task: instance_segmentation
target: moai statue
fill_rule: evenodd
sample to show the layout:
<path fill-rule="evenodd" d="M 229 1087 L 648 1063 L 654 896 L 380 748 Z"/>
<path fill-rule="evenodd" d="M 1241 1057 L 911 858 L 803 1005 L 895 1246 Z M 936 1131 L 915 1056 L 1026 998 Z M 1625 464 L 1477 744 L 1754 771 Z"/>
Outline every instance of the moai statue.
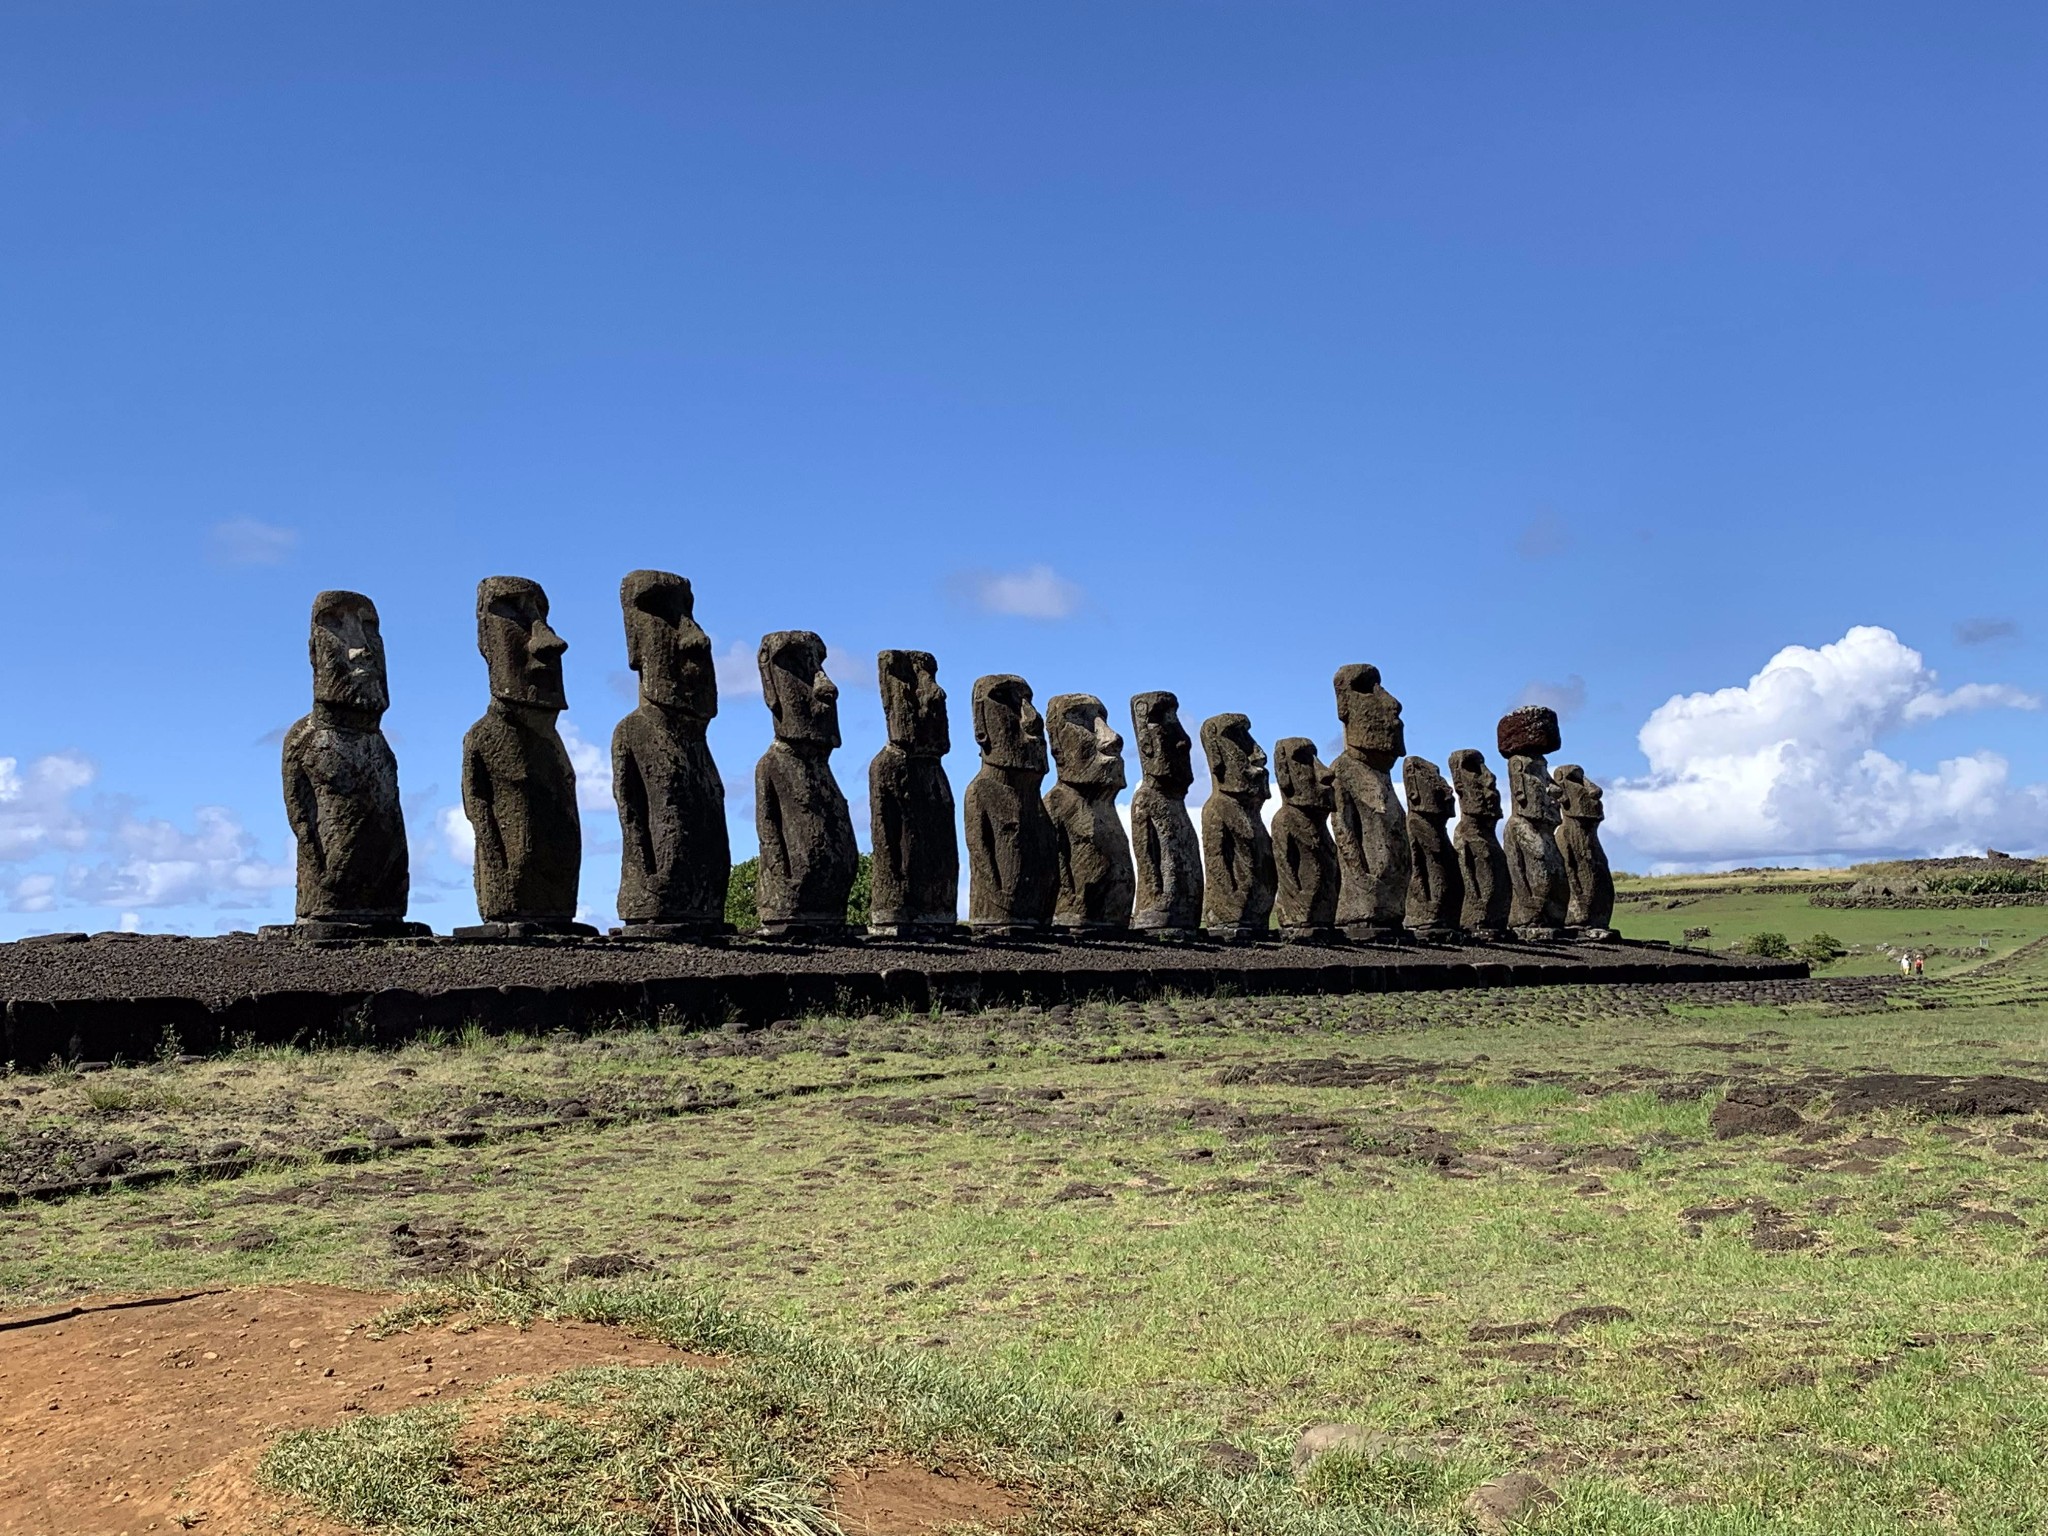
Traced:
<path fill-rule="evenodd" d="M 1345 746 L 1334 764 L 1334 833 L 1342 876 L 1337 922 L 1349 937 L 1368 941 L 1395 942 L 1404 936 L 1411 861 L 1405 812 L 1394 788 L 1390 770 L 1406 749 L 1400 702 L 1384 689 L 1377 667 L 1352 663 L 1339 668 L 1334 678 L 1337 712 L 1344 729 Z"/>
<path fill-rule="evenodd" d="M 479 582 L 477 601 L 478 644 L 488 666 L 492 699 L 487 712 L 466 734 L 463 746 L 462 797 L 475 842 L 474 882 L 482 924 L 454 930 L 459 938 L 594 936 L 595 930 L 574 920 L 579 887 L 581 840 L 574 771 L 557 730 L 557 717 L 566 706 L 561 659 L 567 645 L 548 625 L 548 598 L 538 582 L 500 575 Z"/>
<path fill-rule="evenodd" d="M 612 739 L 613 786 L 623 834 L 618 912 L 627 936 L 697 941 L 725 934 L 725 904 L 731 861 L 722 782 L 705 737 L 708 723 L 717 713 L 716 675 L 710 640 L 693 618 L 693 593 L 687 579 L 664 571 L 638 570 L 623 578 L 620 595 L 629 665 L 639 678 L 639 706 L 619 722 Z"/>
<path fill-rule="evenodd" d="M 951 749 L 946 691 L 938 684 L 936 658 L 924 651 L 884 650 L 878 654 L 878 677 L 889 740 L 871 762 L 869 772 L 872 844 L 871 934 L 902 939 L 949 938 L 957 928 L 959 861 L 954 797 L 941 759 Z"/>
<path fill-rule="evenodd" d="M 1411 876 L 1406 909 L 1407 928 L 1430 939 L 1454 938 L 1461 927 L 1464 895 L 1460 866 L 1447 827 L 1454 810 L 1452 791 L 1432 761 L 1411 755 L 1404 760 L 1402 785 L 1407 803 L 1407 831 L 1411 854 Z"/>
<path fill-rule="evenodd" d="M 1495 940 L 1505 936 L 1509 925 L 1511 886 L 1507 859 L 1496 832 L 1503 813 L 1498 783 L 1478 749 L 1461 749 L 1452 753 L 1449 761 L 1460 814 L 1454 840 L 1464 891 L 1461 925 L 1469 934 Z"/>
<path fill-rule="evenodd" d="M 1192 784 L 1191 739 L 1178 719 L 1178 700 L 1172 692 L 1156 691 L 1133 695 L 1130 705 L 1142 777 L 1130 806 L 1136 880 L 1133 928 L 1146 935 L 1169 940 L 1194 938 L 1203 916 L 1204 884 L 1201 849 L 1185 801 Z"/>
<path fill-rule="evenodd" d="M 1269 937 L 1277 882 L 1273 843 L 1260 811 L 1269 794 L 1268 757 L 1251 735 L 1248 717 L 1232 713 L 1209 717 L 1201 726 L 1201 738 L 1211 777 L 1211 794 L 1202 812 L 1202 842 L 1205 870 L 1205 895 L 1202 924 L 1212 938 L 1243 942 Z"/>
<path fill-rule="evenodd" d="M 1313 740 L 1297 737 L 1280 740 L 1275 747 L 1275 774 L 1282 801 L 1271 826 L 1277 878 L 1276 908 L 1282 937 L 1292 942 L 1330 942 L 1337 938 L 1336 918 L 1340 881 L 1337 851 L 1327 823 L 1335 801 L 1333 771 L 1318 760 Z"/>
<path fill-rule="evenodd" d="M 1613 938 L 1612 922 L 1615 894 L 1610 866 L 1599 837 L 1599 823 L 1604 819 L 1603 790 L 1586 777 L 1580 765 L 1568 764 L 1555 769 L 1553 781 L 1560 792 L 1562 820 L 1555 837 L 1567 878 L 1568 896 L 1566 925 L 1588 939 Z"/>
<path fill-rule="evenodd" d="M 1083 693 L 1052 697 L 1047 707 L 1047 733 L 1058 780 L 1043 802 L 1054 829 L 1057 883 L 1053 922 L 1056 928 L 1074 933 L 1128 930 L 1134 908 L 1135 879 L 1130 843 L 1114 801 L 1126 782 L 1122 738 L 1111 728 L 1102 700 Z"/>
<path fill-rule="evenodd" d="M 1560 938 L 1566 915 L 1568 882 L 1555 837 L 1559 816 L 1557 788 L 1551 778 L 1545 754 L 1558 749 L 1561 740 L 1555 711 L 1541 706 L 1523 706 L 1502 717 L 1497 728 L 1497 746 L 1508 764 L 1511 811 L 1504 840 L 1511 887 L 1509 925 L 1518 937 L 1535 940 Z"/>
<path fill-rule="evenodd" d="M 815 632 L 785 631 L 765 635 L 757 657 L 765 701 L 774 721 L 774 739 L 757 764 L 755 778 L 759 856 L 756 900 L 762 933 L 768 937 L 833 941 L 848 937 L 848 900 L 858 872 L 858 854 L 848 804 L 831 770 L 830 755 L 841 743 L 837 704 L 838 689 L 824 671 L 827 647 Z"/>
<path fill-rule="evenodd" d="M 353 592 L 329 591 L 318 594 L 312 607 L 309 648 L 313 674 L 313 711 L 290 728 L 283 741 L 282 762 L 285 809 L 297 841 L 296 924 L 264 926 L 263 936 L 331 939 L 424 936 L 428 928 L 405 920 L 409 891 L 408 849 L 398 789 L 396 760 L 379 724 L 388 704 L 388 687 L 378 614 L 370 598 Z"/>
<path fill-rule="evenodd" d="M 969 869 L 969 921 L 976 938 L 1023 938 L 1043 934 L 1052 919 L 1057 893 L 1057 865 L 1054 828 L 1038 793 L 1048 765 L 1044 723 L 1033 705 L 1030 686 L 1018 675 L 989 675 L 976 680 L 972 696 L 973 730 L 983 764 L 965 792 L 964 817 Z"/>

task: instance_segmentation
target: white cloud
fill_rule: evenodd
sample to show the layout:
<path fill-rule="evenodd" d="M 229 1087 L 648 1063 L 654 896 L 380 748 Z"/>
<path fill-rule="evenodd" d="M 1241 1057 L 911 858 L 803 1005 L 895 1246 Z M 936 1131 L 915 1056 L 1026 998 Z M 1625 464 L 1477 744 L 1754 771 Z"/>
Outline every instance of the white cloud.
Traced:
<path fill-rule="evenodd" d="M 15 883 L 8 896 L 8 910 L 26 913 L 38 913 L 52 910 L 56 904 L 58 883 L 57 876 L 45 873 L 25 875 Z"/>
<path fill-rule="evenodd" d="M 715 654 L 714 660 L 717 685 L 721 700 L 762 696 L 758 659 L 758 646 L 749 646 L 745 641 L 734 641 L 725 651 Z"/>
<path fill-rule="evenodd" d="M 240 518 L 216 523 L 210 530 L 209 539 L 212 556 L 217 563 L 233 566 L 275 566 L 283 563 L 297 545 L 300 534 L 295 530 L 247 518 Z"/>
<path fill-rule="evenodd" d="M 2040 698 L 2004 684 L 1968 684 L 1945 693 L 1922 657 L 1887 629 L 1860 625 L 1829 645 L 1784 647 L 1744 686 L 1673 697 L 1653 712 L 1637 736 L 1651 771 L 1642 779 L 1616 781 L 1606 798 L 1612 830 L 1636 851 L 1662 863 L 1965 852 L 1995 845 L 2029 847 L 2048 839 L 2048 785 L 2014 786 L 2005 759 L 1987 750 L 1945 760 L 1930 770 L 1914 769 L 1878 749 L 1881 739 L 1917 724 L 1984 708 L 2036 709 Z"/>
<path fill-rule="evenodd" d="M 257 856 L 253 838 L 228 808 L 208 805 L 195 811 L 195 830 L 188 832 L 161 818 L 145 821 L 124 816 L 105 837 L 109 857 L 94 865 L 74 865 L 68 873 L 67 894 L 90 905 L 143 907 L 200 905 L 243 907 L 267 905 L 270 892 L 292 885 L 295 875 L 292 865 L 272 863 Z"/>
<path fill-rule="evenodd" d="M 0 860 L 22 860 L 55 850 L 76 850 L 85 847 L 90 833 L 84 818 L 71 804 L 72 796 L 92 783 L 97 774 L 93 762 L 75 753 L 58 753 L 38 758 L 23 768 L 14 757 L 0 757 Z"/>
<path fill-rule="evenodd" d="M 466 867 L 474 866 L 475 859 L 474 830 L 460 806 L 441 807 L 435 814 L 434 823 L 448 856 L 456 862 Z"/>
<path fill-rule="evenodd" d="M 1077 612 L 1084 595 L 1080 586 L 1055 572 L 1049 565 L 1039 564 L 1017 572 L 972 571 L 961 574 L 955 582 L 973 605 L 990 614 L 1045 620 L 1061 620 Z"/>
<path fill-rule="evenodd" d="M 1540 705 L 1554 710 L 1561 720 L 1569 720 L 1583 710 L 1587 697 L 1587 686 L 1581 674 L 1571 674 L 1563 682 L 1533 681 L 1525 686 L 1515 701 L 1515 706 Z"/>
<path fill-rule="evenodd" d="M 560 726 L 560 734 L 576 776 L 576 798 L 579 810 L 584 813 L 601 812 L 607 815 L 616 815 L 610 758 L 606 749 L 585 739 L 575 724 L 563 717 Z"/>

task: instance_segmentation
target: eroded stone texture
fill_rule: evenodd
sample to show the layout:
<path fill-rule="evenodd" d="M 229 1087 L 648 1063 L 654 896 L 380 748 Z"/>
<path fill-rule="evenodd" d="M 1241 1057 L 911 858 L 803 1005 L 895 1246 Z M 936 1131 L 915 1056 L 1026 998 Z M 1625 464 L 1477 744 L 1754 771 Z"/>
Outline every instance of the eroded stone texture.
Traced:
<path fill-rule="evenodd" d="M 1559 748 L 1560 742 L 1556 712 L 1541 706 L 1523 706 L 1500 719 L 1496 741 L 1508 764 L 1511 812 L 1503 841 L 1510 874 L 1510 927 L 1524 938 L 1551 938 L 1561 934 L 1567 909 L 1568 883 L 1556 841 L 1559 793 L 1550 775 L 1546 754 Z"/>
<path fill-rule="evenodd" d="M 717 715 L 716 674 L 710 639 L 694 620 L 692 591 L 688 580 L 668 572 L 640 570 L 623 578 L 620 595 L 629 667 L 639 676 L 639 706 L 620 721 L 612 739 L 613 787 L 621 824 L 622 846 L 618 912 L 627 933 L 639 936 L 687 939 L 722 934 L 731 862 L 722 781 L 705 739 L 708 722 Z"/>
<path fill-rule="evenodd" d="M 1045 722 L 1058 782 L 1043 800 L 1054 830 L 1057 885 L 1053 926 L 1072 931 L 1121 931 L 1129 927 L 1134 905 L 1135 881 L 1130 843 L 1114 801 L 1126 782 L 1122 738 L 1111 728 L 1103 701 L 1088 694 L 1063 694 L 1049 700 Z"/>
<path fill-rule="evenodd" d="M 594 930 L 575 922 L 580 870 L 581 838 L 573 769 L 556 727 L 566 703 L 561 662 L 567 644 L 549 627 L 547 597 L 538 582 L 500 575 L 480 582 L 477 600 L 478 644 L 488 667 L 492 697 L 487 713 L 465 735 L 462 780 L 463 805 L 475 837 L 474 880 L 482 926 L 455 930 L 462 937 L 592 934 Z"/>
<path fill-rule="evenodd" d="M 1464 890 L 1460 926 L 1484 938 L 1504 935 L 1510 923 L 1511 885 L 1506 855 L 1499 842 L 1497 829 L 1503 815 L 1499 787 L 1481 752 L 1475 749 L 1459 749 L 1449 760 L 1460 815 L 1453 839 Z"/>
<path fill-rule="evenodd" d="M 313 711 L 290 727 L 283 741 L 282 764 L 286 812 L 297 841 L 296 924 L 264 930 L 268 935 L 308 937 L 368 937 L 424 934 L 425 926 L 404 921 L 409 895 L 409 860 L 394 754 L 380 728 L 389 700 L 384 650 L 377 611 L 370 598 L 354 592 L 329 591 L 318 594 L 312 606 L 309 647 L 313 676 Z"/>
<path fill-rule="evenodd" d="M 1432 761 L 1415 756 L 1404 758 L 1402 783 L 1407 805 L 1407 829 L 1411 854 L 1411 877 L 1405 919 L 1409 929 L 1433 937 L 1448 937 L 1461 927 L 1464 896 L 1462 874 L 1447 826 L 1455 808 L 1451 788 Z"/>
<path fill-rule="evenodd" d="M 957 926 L 959 861 L 954 798 L 942 759 L 951 746 L 946 692 L 937 681 L 937 660 L 927 651 L 885 650 L 878 653 L 878 678 L 889 740 L 869 765 L 872 845 L 870 931 L 883 936 L 915 938 L 951 936 Z"/>
<path fill-rule="evenodd" d="M 981 767 L 965 792 L 964 817 L 969 870 L 969 921 L 976 934 L 985 937 L 1024 937 L 1043 932 L 1051 922 L 1057 894 L 1057 864 L 1054 828 L 1039 795 L 1048 760 L 1044 723 L 1033 704 L 1031 689 L 1022 677 L 998 674 L 977 679 L 972 696 L 974 734 L 981 753 Z"/>
<path fill-rule="evenodd" d="M 1586 776 L 1581 766 L 1569 763 L 1555 769 L 1553 781 L 1561 795 L 1561 821 L 1555 837 L 1565 871 L 1568 891 L 1566 926 L 1584 931 L 1587 937 L 1611 936 L 1615 893 L 1611 869 L 1599 837 L 1599 823 L 1604 819 L 1603 790 Z"/>
<path fill-rule="evenodd" d="M 762 933 L 772 937 L 836 939 L 848 932 L 847 903 L 858 872 L 858 854 L 848 804 L 833 774 L 829 755 L 841 744 L 836 685 L 823 670 L 828 650 L 817 633 L 785 630 L 765 635 L 757 654 L 764 699 L 774 721 L 774 740 L 757 764 L 755 775 L 757 832 L 760 849 L 756 898 Z"/>
<path fill-rule="evenodd" d="M 1327 823 L 1334 805 L 1334 774 L 1318 759 L 1314 742 L 1307 738 L 1283 738 L 1275 747 L 1274 770 L 1282 801 L 1271 826 L 1277 882 L 1275 904 L 1282 936 L 1294 941 L 1326 941 L 1335 936 L 1340 877 L 1337 851 Z"/>
<path fill-rule="evenodd" d="M 1170 691 L 1149 691 L 1132 696 L 1130 706 L 1142 777 L 1131 802 L 1131 831 L 1136 882 L 1132 928 L 1162 938 L 1191 937 L 1202 920 L 1204 881 L 1201 849 L 1185 801 L 1192 784 L 1192 741 L 1178 718 L 1178 700 Z"/>
<path fill-rule="evenodd" d="M 1411 865 L 1405 811 L 1392 783 L 1391 767 L 1406 752 L 1400 702 L 1383 687 L 1378 668 L 1363 663 L 1340 667 L 1334 677 L 1337 712 L 1344 729 L 1345 746 L 1334 765 L 1334 833 L 1342 879 L 1337 922 L 1349 936 L 1362 939 L 1395 939 L 1404 933 Z"/>
<path fill-rule="evenodd" d="M 1202 925 L 1213 937 L 1254 940 L 1268 935 L 1277 886 L 1273 843 L 1260 811 L 1270 792 L 1267 755 L 1251 735 L 1248 716 L 1232 713 L 1209 717 L 1201 726 L 1201 738 L 1211 777 L 1211 795 L 1203 807 L 1202 826 L 1205 890 Z"/>

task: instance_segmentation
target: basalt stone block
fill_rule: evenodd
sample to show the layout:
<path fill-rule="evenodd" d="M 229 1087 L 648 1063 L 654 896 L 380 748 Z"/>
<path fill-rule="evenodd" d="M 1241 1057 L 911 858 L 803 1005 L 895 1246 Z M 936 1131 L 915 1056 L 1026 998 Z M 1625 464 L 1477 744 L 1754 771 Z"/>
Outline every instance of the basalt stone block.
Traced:
<path fill-rule="evenodd" d="M 1271 830 L 1276 869 L 1276 909 L 1282 937 L 1297 942 L 1328 942 L 1339 937 L 1336 922 L 1341 877 L 1336 847 L 1328 826 L 1335 799 L 1333 771 L 1318 760 L 1314 741 L 1296 736 L 1276 743 L 1274 763 L 1282 803 L 1273 819 Z"/>
<path fill-rule="evenodd" d="M 724 908 L 731 865 L 722 780 L 707 743 L 707 727 L 718 711 L 715 664 L 709 637 L 695 621 L 693 594 L 688 580 L 669 572 L 638 570 L 622 579 L 620 597 L 629 666 L 638 676 L 638 705 L 616 727 L 612 741 L 613 788 L 622 832 L 618 913 L 627 936 L 687 940 L 719 937 L 725 933 Z"/>
<path fill-rule="evenodd" d="M 580 873 L 581 841 L 574 771 L 556 727 L 566 703 L 561 663 L 566 644 L 549 626 L 547 596 L 537 582 L 500 575 L 480 582 L 477 599 L 478 645 L 488 667 L 492 698 L 488 711 L 466 734 L 463 745 L 462 798 L 475 840 L 474 882 L 482 925 L 455 930 L 458 937 L 503 937 L 510 931 L 593 937 L 596 930 L 575 921 Z"/>
<path fill-rule="evenodd" d="M 1413 755 L 1403 761 L 1403 782 L 1407 803 L 1407 828 L 1411 857 L 1411 875 L 1405 919 L 1409 929 L 1435 939 L 1447 939 L 1459 933 L 1465 896 L 1461 871 L 1447 826 L 1455 808 L 1452 791 L 1433 762 Z"/>
<path fill-rule="evenodd" d="M 1062 694 L 1049 701 L 1047 713 L 1048 738 L 1058 780 L 1043 802 L 1054 829 L 1057 882 L 1053 926 L 1075 933 L 1124 931 L 1129 927 L 1134 905 L 1135 879 L 1130 842 L 1116 809 L 1115 796 L 1126 785 L 1122 739 L 1111 727 L 1102 700 L 1086 694 Z"/>
<path fill-rule="evenodd" d="M 878 677 L 889 741 L 870 763 L 869 778 L 872 844 L 870 933 L 912 939 L 952 937 L 957 927 L 959 864 L 954 798 L 942 759 L 951 746 L 946 692 L 937 681 L 937 661 L 928 651 L 884 650 L 878 654 Z"/>
<path fill-rule="evenodd" d="M 1361 663 L 1339 667 L 1334 679 L 1337 712 L 1344 729 L 1345 746 L 1334 765 L 1334 834 L 1342 878 L 1337 921 L 1349 937 L 1371 941 L 1397 941 L 1404 935 L 1411 862 L 1405 811 L 1392 783 L 1391 767 L 1406 752 L 1400 702 L 1384 688 L 1378 668 Z"/>
<path fill-rule="evenodd" d="M 1192 938 L 1201 923 L 1204 898 L 1203 854 L 1185 801 L 1192 783 L 1191 739 L 1178 718 L 1178 700 L 1172 692 L 1154 691 L 1133 695 L 1130 705 L 1142 776 L 1130 807 L 1135 879 L 1133 928 L 1150 936 L 1168 939 Z"/>
<path fill-rule="evenodd" d="M 1464 891 L 1460 925 L 1475 936 L 1498 939 L 1508 930 L 1512 895 L 1507 857 L 1500 844 L 1497 830 L 1503 815 L 1498 783 L 1478 749 L 1461 749 L 1451 755 L 1450 766 L 1460 814 L 1453 841 Z"/>
<path fill-rule="evenodd" d="M 1528 705 L 1502 718 L 1497 735 L 1509 766 L 1510 814 L 1504 842 L 1511 882 L 1510 927 L 1523 939 L 1546 940 L 1563 936 L 1568 899 L 1568 882 L 1556 840 L 1561 798 L 1543 753 L 1560 739 L 1554 710 Z"/>
<path fill-rule="evenodd" d="M 964 816 L 969 869 L 969 922 L 977 938 L 1025 938 L 1043 934 L 1050 925 L 1057 897 L 1058 879 L 1055 829 L 1039 795 L 1048 764 L 1044 725 L 1023 677 L 991 674 L 975 681 L 972 700 L 974 731 L 983 764 L 965 793 Z"/>
<path fill-rule="evenodd" d="M 757 903 L 763 934 L 773 937 L 834 940 L 848 935 L 847 902 L 858 871 L 858 856 L 848 804 L 830 769 L 830 753 L 841 744 L 836 686 L 825 672 L 826 646 L 814 632 L 788 631 L 765 635 L 758 654 L 764 698 L 774 720 L 775 739 L 755 769 L 756 817 L 760 851 Z"/>
<path fill-rule="evenodd" d="M 1566 875 L 1568 894 L 1565 924 L 1590 939 L 1614 938 L 1612 926 L 1615 892 L 1609 861 L 1600 842 L 1599 826 L 1604 817 L 1603 790 L 1586 776 L 1581 766 L 1568 763 L 1557 768 L 1552 777 L 1560 796 L 1561 821 L 1555 838 Z"/>
<path fill-rule="evenodd" d="M 1212 792 L 1203 809 L 1202 834 L 1205 880 L 1203 926 L 1211 936 L 1237 942 L 1267 938 L 1278 885 L 1272 840 L 1260 811 L 1270 792 L 1267 755 L 1251 735 L 1249 718 L 1235 713 L 1212 716 L 1202 724 L 1201 737 L 1210 772 Z"/>

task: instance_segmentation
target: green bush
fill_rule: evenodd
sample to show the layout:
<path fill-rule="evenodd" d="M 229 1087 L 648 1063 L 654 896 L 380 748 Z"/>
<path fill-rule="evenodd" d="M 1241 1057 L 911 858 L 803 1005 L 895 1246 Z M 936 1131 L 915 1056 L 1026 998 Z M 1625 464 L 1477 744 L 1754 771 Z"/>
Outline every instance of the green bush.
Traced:
<path fill-rule="evenodd" d="M 1740 944 L 1740 952 L 1746 955 L 1775 959 L 1791 958 L 1795 954 L 1792 946 L 1783 933 L 1765 931 L 1750 935 Z"/>
<path fill-rule="evenodd" d="M 733 865 L 730 875 L 725 907 L 725 921 L 741 934 L 750 933 L 759 927 L 757 898 L 758 880 L 758 858 L 750 858 Z M 848 922 L 865 927 L 870 916 L 872 863 L 869 855 L 861 853 L 848 902 Z"/>
<path fill-rule="evenodd" d="M 1801 942 L 1796 948 L 1796 955 L 1814 967 L 1824 966 L 1837 960 L 1847 953 L 1847 947 L 1828 933 L 1817 932 Z"/>
<path fill-rule="evenodd" d="M 2048 875 L 2032 868 L 2008 870 L 1992 870 L 1931 876 L 1924 881 L 1923 890 L 1930 894 L 1948 894 L 1968 896 L 2024 894 L 2048 891 Z"/>

